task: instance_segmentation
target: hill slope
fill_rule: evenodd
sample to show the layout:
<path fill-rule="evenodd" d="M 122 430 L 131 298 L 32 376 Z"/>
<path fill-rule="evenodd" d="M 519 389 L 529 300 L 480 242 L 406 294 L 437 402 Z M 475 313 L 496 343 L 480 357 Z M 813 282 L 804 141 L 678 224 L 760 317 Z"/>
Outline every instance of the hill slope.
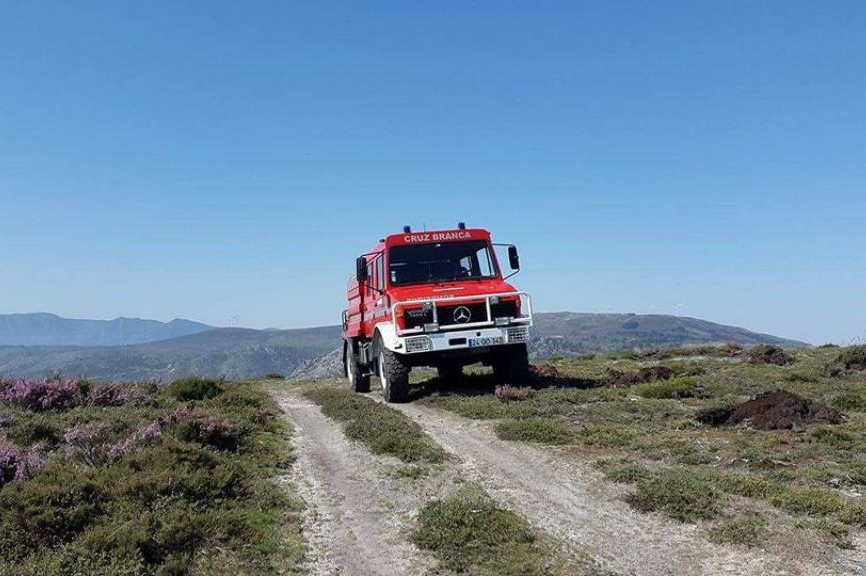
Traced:
<path fill-rule="evenodd" d="M 119 318 L 112 320 L 70 319 L 47 313 L 33 313 L 29 314 L 0 314 L 0 346 L 16 346 L 31 345 L 54 346 L 113 346 L 143 343 L 180 337 L 212 329 L 209 325 L 182 319 L 176 319 L 166 323 L 157 321 L 134 318 Z"/>
<path fill-rule="evenodd" d="M 308 378 L 338 375 L 341 371 L 340 342 L 340 328 L 336 326 L 290 330 L 255 330 L 235 328 L 219 328 L 173 339 L 125 346 L 10 346 L 0 347 L 0 376 L 40 377 L 53 373 L 107 380 L 132 380 L 155 379 L 166 381 L 183 375 L 196 374 L 240 379 L 257 377 L 270 372 Z M 802 347 L 804 343 L 696 319 L 662 315 L 604 314 L 565 313 L 537 313 L 535 332 L 529 347 L 534 357 L 569 355 L 625 349 L 735 342 L 744 345 L 766 343 Z"/>
<path fill-rule="evenodd" d="M 191 374 L 239 379 L 254 377 L 270 372 L 290 374 L 299 366 L 324 354 L 338 346 L 340 329 L 336 327 L 272 331 L 229 328 L 215 329 L 184 337 L 136 345 L 109 347 L 72 347 L 16 346 L 0 347 L 0 375 L 20 377 L 39 377 L 59 372 L 67 376 L 82 376 L 102 380 L 123 380 L 127 381 L 155 379 L 165 381 Z"/>
<path fill-rule="evenodd" d="M 608 314 L 560 312 L 556 313 L 540 313 L 535 316 L 535 332 L 532 344 L 532 351 L 536 356 L 567 355 L 628 349 L 638 349 L 718 343 L 735 343 L 746 346 L 758 344 L 772 344 L 797 347 L 807 345 L 802 342 L 750 331 L 743 328 L 724 325 L 693 318 L 664 315 Z"/>

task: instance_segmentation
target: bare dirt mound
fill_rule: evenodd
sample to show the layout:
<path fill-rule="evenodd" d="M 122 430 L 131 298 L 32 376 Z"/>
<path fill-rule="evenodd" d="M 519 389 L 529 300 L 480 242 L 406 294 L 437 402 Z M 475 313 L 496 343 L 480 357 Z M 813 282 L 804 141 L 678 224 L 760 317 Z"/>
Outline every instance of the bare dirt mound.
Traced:
<path fill-rule="evenodd" d="M 616 370 L 609 370 L 608 374 L 603 381 L 603 386 L 622 388 L 657 380 L 667 380 L 673 377 L 673 371 L 669 368 L 665 366 L 654 366 L 642 368 L 635 372 L 624 372 Z"/>
<path fill-rule="evenodd" d="M 791 429 L 794 425 L 820 421 L 835 424 L 841 423 L 845 418 L 844 414 L 834 408 L 812 401 L 781 389 L 763 394 L 732 408 L 716 408 L 703 411 L 696 417 L 700 422 L 715 426 L 732 425 L 748 421 L 754 428 L 764 430 Z"/>
<path fill-rule="evenodd" d="M 866 371 L 866 345 L 861 346 L 856 346 L 843 350 L 837 358 L 827 366 L 827 373 L 832 376 L 836 376 L 851 372 Z"/>
<path fill-rule="evenodd" d="M 748 350 L 745 354 L 746 363 L 755 364 L 769 364 L 783 366 L 793 363 L 796 359 L 779 347 L 771 345 L 759 345 Z"/>

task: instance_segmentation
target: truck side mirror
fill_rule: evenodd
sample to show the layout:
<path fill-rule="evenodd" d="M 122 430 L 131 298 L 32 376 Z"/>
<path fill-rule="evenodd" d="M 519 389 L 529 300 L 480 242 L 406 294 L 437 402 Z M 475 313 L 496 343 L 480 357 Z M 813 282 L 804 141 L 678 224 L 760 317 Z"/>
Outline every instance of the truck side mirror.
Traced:
<path fill-rule="evenodd" d="M 368 270 L 366 258 L 363 256 L 356 258 L 356 280 L 360 283 L 366 282 L 368 279 Z"/>
<path fill-rule="evenodd" d="M 508 251 L 509 263 L 512 270 L 520 270 L 520 264 L 518 252 L 517 247 L 513 245 L 508 247 Z"/>

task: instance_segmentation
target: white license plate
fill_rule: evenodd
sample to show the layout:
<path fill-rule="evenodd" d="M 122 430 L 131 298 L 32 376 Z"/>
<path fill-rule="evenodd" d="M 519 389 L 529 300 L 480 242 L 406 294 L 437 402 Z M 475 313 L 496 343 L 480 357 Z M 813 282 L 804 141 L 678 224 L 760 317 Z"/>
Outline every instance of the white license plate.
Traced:
<path fill-rule="evenodd" d="M 498 345 L 503 343 L 503 338 L 500 336 L 491 337 L 471 338 L 468 341 L 469 347 L 484 347 L 489 346 Z"/>

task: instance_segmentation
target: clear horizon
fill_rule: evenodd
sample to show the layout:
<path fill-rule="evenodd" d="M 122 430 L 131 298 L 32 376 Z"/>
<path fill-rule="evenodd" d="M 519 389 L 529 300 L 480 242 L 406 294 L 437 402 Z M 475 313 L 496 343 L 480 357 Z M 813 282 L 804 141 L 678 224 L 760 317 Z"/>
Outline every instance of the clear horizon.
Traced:
<path fill-rule="evenodd" d="M 71 318 L 183 318 L 224 326 L 296 328 L 337 323 L 354 257 L 400 226 L 451 228 L 459 221 L 490 229 L 496 241 L 518 243 L 524 270 L 514 279 L 542 311 L 659 313 L 693 317 L 817 344 L 866 341 L 866 226 L 866 35 L 866 5 L 852 1 L 819 6 L 805 2 L 700 6 L 683 2 L 592 4 L 544 2 L 529 8 L 508 4 L 446 2 L 423 7 L 391 2 L 294 7 L 272 2 L 147 6 L 103 2 L 8 5 L 0 31 L 0 272 L 0 313 L 48 312 Z"/>

